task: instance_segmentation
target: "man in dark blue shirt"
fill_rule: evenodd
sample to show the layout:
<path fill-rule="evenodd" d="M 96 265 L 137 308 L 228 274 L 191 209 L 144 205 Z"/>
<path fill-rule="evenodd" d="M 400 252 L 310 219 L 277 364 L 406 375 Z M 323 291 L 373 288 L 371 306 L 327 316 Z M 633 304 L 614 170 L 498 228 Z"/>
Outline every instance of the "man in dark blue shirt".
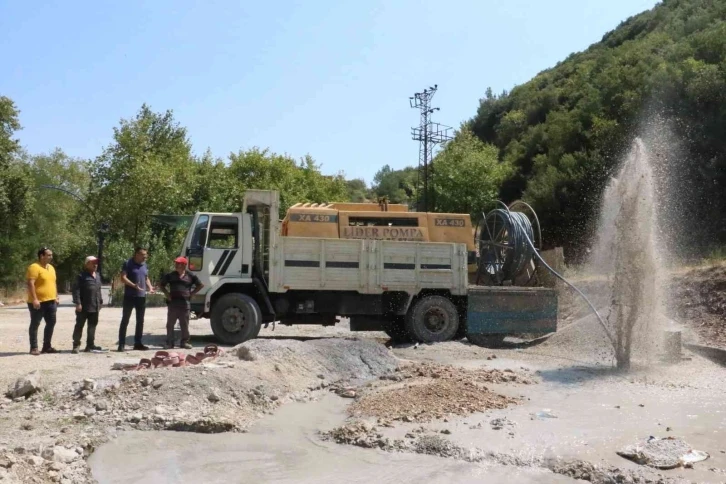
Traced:
<path fill-rule="evenodd" d="M 146 262 L 148 257 L 147 250 L 141 247 L 135 247 L 134 257 L 125 262 L 122 268 L 121 279 L 125 286 L 124 291 L 122 318 L 119 330 L 118 352 L 123 352 L 125 348 L 126 333 L 132 310 L 136 312 L 136 321 L 134 345 L 133 350 L 148 350 L 149 348 L 142 343 L 143 329 L 146 299 L 147 292 L 153 294 L 154 292 L 148 277 L 148 269 Z"/>

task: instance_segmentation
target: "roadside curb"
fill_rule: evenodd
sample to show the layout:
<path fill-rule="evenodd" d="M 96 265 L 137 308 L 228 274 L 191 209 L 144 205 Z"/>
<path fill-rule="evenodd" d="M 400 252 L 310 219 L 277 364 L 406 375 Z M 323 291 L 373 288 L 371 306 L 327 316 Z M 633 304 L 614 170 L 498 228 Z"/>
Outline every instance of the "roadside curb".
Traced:
<path fill-rule="evenodd" d="M 684 343 L 683 346 L 688 349 L 695 352 L 700 354 L 705 357 L 710 359 L 715 362 L 720 364 L 726 366 L 726 349 L 724 349 L 708 346 L 698 344 L 694 344 Z"/>

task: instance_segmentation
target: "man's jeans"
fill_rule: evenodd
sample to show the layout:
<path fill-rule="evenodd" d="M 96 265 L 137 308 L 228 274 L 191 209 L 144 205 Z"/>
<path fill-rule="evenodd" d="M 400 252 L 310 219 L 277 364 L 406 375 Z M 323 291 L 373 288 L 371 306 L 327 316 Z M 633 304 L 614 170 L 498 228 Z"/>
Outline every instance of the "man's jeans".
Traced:
<path fill-rule="evenodd" d="M 131 312 L 135 310 L 136 316 L 135 339 L 134 341 L 135 345 L 141 345 L 142 341 L 144 320 L 146 297 L 125 296 L 123 302 L 122 318 L 119 330 L 119 339 L 118 344 L 121 346 L 125 345 L 126 334 L 129 321 L 131 316 Z"/>
<path fill-rule="evenodd" d="M 28 303 L 28 307 L 30 312 L 31 320 L 29 331 L 30 345 L 31 349 L 38 349 L 38 343 L 37 334 L 41 320 L 45 319 L 44 338 L 43 349 L 47 349 L 51 347 L 51 342 L 56 322 L 57 305 L 55 300 L 40 302 L 40 309 L 35 309 L 32 303 Z"/>

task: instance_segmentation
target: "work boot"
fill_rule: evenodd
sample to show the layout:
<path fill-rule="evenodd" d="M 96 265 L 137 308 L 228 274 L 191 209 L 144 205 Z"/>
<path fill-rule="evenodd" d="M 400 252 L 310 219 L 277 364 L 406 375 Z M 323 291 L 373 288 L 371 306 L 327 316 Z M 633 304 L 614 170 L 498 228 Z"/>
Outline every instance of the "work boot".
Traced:
<path fill-rule="evenodd" d="M 164 349 L 174 349 L 174 344 L 172 343 L 167 342 L 164 346 Z"/>
<path fill-rule="evenodd" d="M 146 346 L 142 344 L 139 343 L 134 345 L 133 349 L 136 350 L 144 351 L 149 350 L 149 347 Z"/>
<path fill-rule="evenodd" d="M 51 354 L 58 353 L 60 352 L 58 350 L 54 348 L 49 346 L 50 347 L 43 348 L 41 351 L 41 353 Z"/>
<path fill-rule="evenodd" d="M 185 349 L 191 349 L 193 348 L 191 344 L 188 342 L 184 342 L 179 346 Z"/>
<path fill-rule="evenodd" d="M 38 349 L 36 348 L 34 348 L 30 350 L 30 354 L 34 356 L 36 356 L 40 355 L 40 353 Z"/>
<path fill-rule="evenodd" d="M 84 351 L 86 352 L 99 351 L 103 351 L 103 348 L 99 346 L 91 345 L 92 346 L 87 346 Z"/>
<path fill-rule="evenodd" d="M 73 354 L 77 354 L 79 353 L 80 345 L 74 345 L 72 351 Z"/>
<path fill-rule="evenodd" d="M 125 345 L 121 344 L 117 346 L 119 347 L 118 348 L 117 351 L 120 352 L 125 352 Z"/>

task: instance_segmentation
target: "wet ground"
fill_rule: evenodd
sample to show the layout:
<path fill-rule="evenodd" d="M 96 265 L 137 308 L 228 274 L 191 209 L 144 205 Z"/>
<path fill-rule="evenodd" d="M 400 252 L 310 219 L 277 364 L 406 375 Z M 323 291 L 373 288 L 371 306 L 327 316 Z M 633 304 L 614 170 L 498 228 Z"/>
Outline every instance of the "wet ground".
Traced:
<path fill-rule="evenodd" d="M 519 370 L 525 368 L 541 382 L 535 385 L 487 385 L 490 390 L 522 399 L 522 403 L 511 408 L 434 422 L 426 425 L 431 432 L 450 431 L 445 437 L 460 447 L 489 451 L 516 458 L 521 462 L 541 462 L 551 458 L 575 459 L 637 472 L 643 468 L 615 454 L 622 447 L 646 440 L 649 436 L 682 438 L 696 449 L 710 453 L 710 458 L 691 469 L 661 471 L 665 476 L 697 482 L 723 482 L 726 478 L 720 469 L 726 469 L 726 397 L 723 384 L 724 368 L 691 353 L 682 363 L 634 370 L 628 374 L 617 373 L 609 368 L 562 356 L 554 345 L 522 350 L 486 350 L 456 341 L 443 344 L 394 349 L 397 356 L 405 359 Z M 520 467 L 483 463 L 469 463 L 439 457 L 365 449 L 322 441 L 316 433 L 341 425 L 346 417 L 345 408 L 350 401 L 330 394 L 318 402 L 290 404 L 254 425 L 247 434 L 209 435 L 158 432 L 125 434 L 99 449 L 89 461 L 99 483 L 174 482 L 330 482 L 342 480 L 357 482 L 538 482 L 567 482 L 572 480 L 537 467 Z M 401 438 L 421 424 L 398 423 L 394 428 L 382 430 L 386 437 Z M 491 422 L 499 418 L 507 419 L 499 430 Z"/>
<path fill-rule="evenodd" d="M 562 483 L 575 481 L 537 469 L 520 469 L 497 465 L 469 464 L 439 457 L 387 452 L 346 446 L 320 441 L 316 432 L 342 424 L 345 418 L 346 400 L 330 395 L 317 402 L 305 404 L 296 403 L 286 406 L 274 416 L 264 419 L 252 427 L 248 433 L 231 435 L 208 435 L 161 432 L 128 433 L 98 450 L 90 459 L 94 477 L 101 483 L 198 483 L 265 482 L 288 483 L 349 482 L 421 482 L 434 483 L 505 482 L 528 483 L 543 482 Z"/>

